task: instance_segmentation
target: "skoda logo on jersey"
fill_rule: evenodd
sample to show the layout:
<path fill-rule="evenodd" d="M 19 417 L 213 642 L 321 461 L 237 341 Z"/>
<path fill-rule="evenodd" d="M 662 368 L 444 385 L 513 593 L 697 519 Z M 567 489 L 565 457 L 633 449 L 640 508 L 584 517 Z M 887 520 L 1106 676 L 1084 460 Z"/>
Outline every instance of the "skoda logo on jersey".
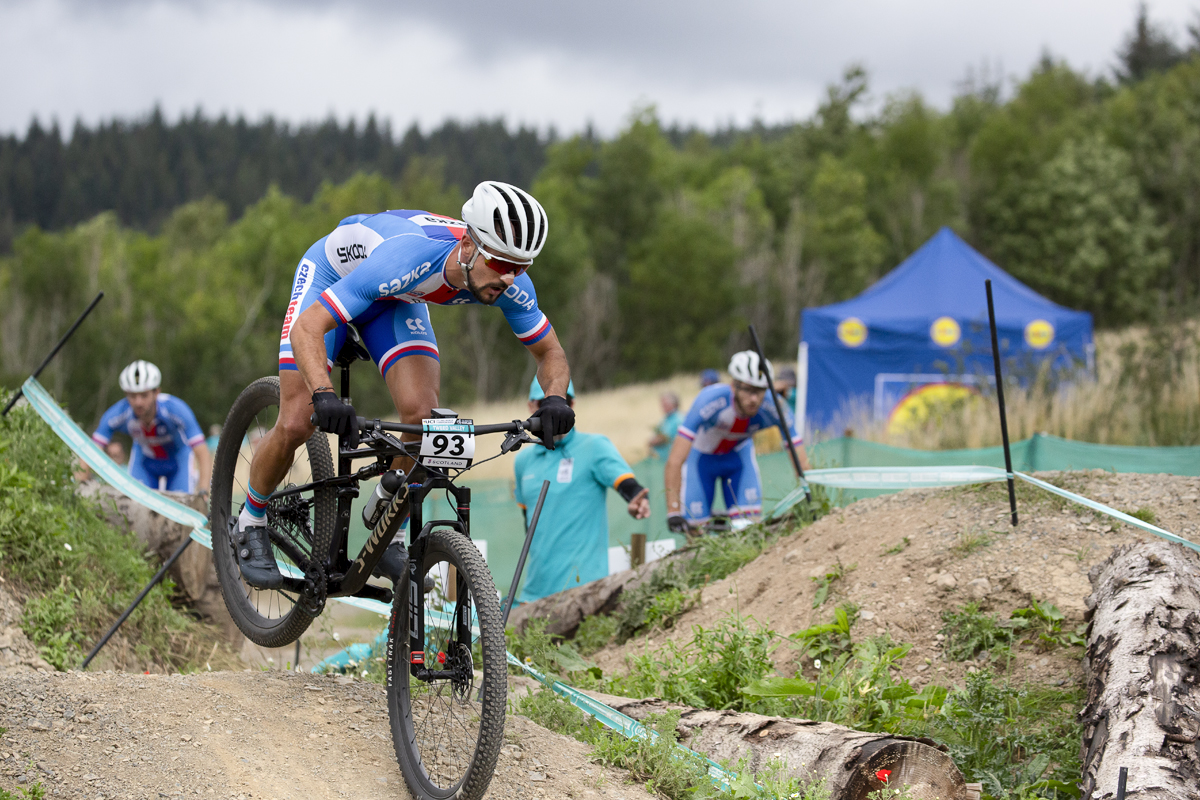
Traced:
<path fill-rule="evenodd" d="M 364 259 L 369 255 L 367 251 L 366 246 L 360 243 L 356 243 L 337 248 L 336 252 L 341 263 L 346 263 L 352 260 L 357 260 Z"/>
<path fill-rule="evenodd" d="M 532 310 L 536 303 L 535 299 L 527 292 L 515 285 L 511 285 L 503 294 L 513 300 L 515 304 L 528 310 Z"/>

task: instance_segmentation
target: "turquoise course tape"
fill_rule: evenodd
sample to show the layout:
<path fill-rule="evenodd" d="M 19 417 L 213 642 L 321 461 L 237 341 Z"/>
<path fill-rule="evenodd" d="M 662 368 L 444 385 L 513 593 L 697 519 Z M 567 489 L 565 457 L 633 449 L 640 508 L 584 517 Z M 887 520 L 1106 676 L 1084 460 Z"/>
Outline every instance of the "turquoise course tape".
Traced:
<path fill-rule="evenodd" d="M 1200 552 L 1200 546 L 1196 543 L 1098 502 L 1061 488 L 1021 472 L 1008 473 L 1000 468 L 984 466 L 949 467 L 945 466 L 838 468 L 814 470 L 805 473 L 808 482 L 833 488 L 863 490 L 897 490 L 911 488 L 924 488 L 1004 481 L 1010 477 L 1024 481 L 1047 491 L 1170 541 Z M 793 490 L 779 502 L 768 516 L 768 521 L 779 518 L 804 498 L 804 487 L 800 486 Z"/>
<path fill-rule="evenodd" d="M 508 663 L 519 668 L 607 727 L 630 739 L 639 739 L 650 737 L 651 741 L 656 741 L 659 735 L 636 720 L 587 695 L 582 692 L 559 681 L 551 679 L 531 665 L 522 661 L 511 653 L 507 653 Z M 736 776 L 712 760 L 682 745 L 675 744 L 676 749 L 682 757 L 701 760 L 706 764 L 708 775 L 713 784 L 724 791 L 728 791 Z"/>

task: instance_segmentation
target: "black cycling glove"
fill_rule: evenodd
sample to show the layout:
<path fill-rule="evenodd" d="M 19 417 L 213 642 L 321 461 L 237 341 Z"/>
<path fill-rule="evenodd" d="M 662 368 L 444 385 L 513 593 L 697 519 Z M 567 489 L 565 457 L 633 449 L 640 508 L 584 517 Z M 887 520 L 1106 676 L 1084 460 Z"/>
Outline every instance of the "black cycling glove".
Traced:
<path fill-rule="evenodd" d="M 357 447 L 359 433 L 355 410 L 352 405 L 345 403 L 332 391 L 318 391 L 312 395 L 313 421 L 320 430 L 335 434 L 346 438 L 349 448 Z"/>
<path fill-rule="evenodd" d="M 555 395 L 549 395 L 542 400 L 539 409 L 533 416 L 541 418 L 542 422 L 541 436 L 543 445 L 550 450 L 554 450 L 554 436 L 567 434 L 573 427 L 575 418 L 574 412 L 564 397 Z"/>
<path fill-rule="evenodd" d="M 689 527 L 686 518 L 678 514 L 668 515 L 667 522 L 668 528 L 671 532 L 678 533 L 687 533 Z"/>

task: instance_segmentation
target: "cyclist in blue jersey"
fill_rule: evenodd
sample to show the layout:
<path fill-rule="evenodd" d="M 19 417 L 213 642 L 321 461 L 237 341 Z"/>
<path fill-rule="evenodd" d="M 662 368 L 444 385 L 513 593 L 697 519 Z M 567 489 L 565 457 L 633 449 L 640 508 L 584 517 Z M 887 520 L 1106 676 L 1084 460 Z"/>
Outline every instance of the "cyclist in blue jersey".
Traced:
<path fill-rule="evenodd" d="M 776 409 L 764 401 L 772 370 L 769 361 L 760 368 L 759 357 L 755 351 L 743 351 L 733 355 L 729 365 L 730 383 L 717 383 L 702 389 L 679 428 L 664 471 L 664 483 L 669 529 L 685 534 L 709 520 L 717 483 L 721 486 L 727 512 L 731 518 L 759 519 L 762 511 L 761 483 L 752 437 L 760 430 L 779 425 Z M 786 424 L 804 470 L 810 469 L 801 438 L 797 432 L 791 413 L 785 408 Z"/>
<path fill-rule="evenodd" d="M 276 588 L 283 582 L 270 549 L 265 514 L 268 497 L 287 471 L 294 452 L 314 431 L 309 418 L 315 414 L 319 429 L 352 438 L 356 433 L 354 408 L 342 402 L 330 386 L 329 371 L 345 339 L 347 324 L 354 323 L 384 380 L 403 423 L 420 423 L 438 403 L 440 372 L 437 344 L 426 305 L 484 304 L 499 307 L 516 337 L 538 361 L 537 375 L 548 394 L 538 414 L 543 419 L 543 444 L 553 450 L 554 436 L 567 433 L 573 426 L 574 414 L 565 397 L 570 377 L 566 356 L 546 316 L 538 308 L 535 290 L 526 272 L 546 241 L 548 222 L 544 209 L 529 193 L 508 184 L 488 180 L 478 185 L 462 210 L 462 220 L 412 209 L 346 217 L 332 232 L 311 246 L 299 263 L 283 325 L 279 353 L 281 399 L 278 422 L 261 443 L 252 460 L 247 501 L 236 523 L 237 554 L 244 579 L 258 588 Z M 394 580 L 404 571 L 407 555 L 398 539 L 386 550 L 378 572 Z"/>
<path fill-rule="evenodd" d="M 179 398 L 160 392 L 161 372 L 154 364 L 139 359 L 126 367 L 119 375 L 119 384 L 127 397 L 113 405 L 104 414 L 91 438 L 107 450 L 115 432 L 129 435 L 132 440 L 129 468 L 130 474 L 151 488 L 170 491 L 207 493 L 212 469 L 211 456 L 202 431 L 191 408 Z M 189 457 L 193 453 L 196 457 L 198 477 L 194 488 L 189 479 Z"/>

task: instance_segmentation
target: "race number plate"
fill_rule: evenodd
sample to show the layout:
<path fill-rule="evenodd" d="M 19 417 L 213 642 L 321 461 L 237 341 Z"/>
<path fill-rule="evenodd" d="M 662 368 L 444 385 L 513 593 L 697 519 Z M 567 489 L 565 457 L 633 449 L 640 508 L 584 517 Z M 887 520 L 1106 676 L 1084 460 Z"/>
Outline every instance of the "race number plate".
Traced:
<path fill-rule="evenodd" d="M 422 421 L 423 429 L 420 453 L 420 461 L 427 466 L 449 468 L 465 468 L 471 465 L 475 450 L 475 442 L 473 420 L 453 419 L 426 419 Z"/>

